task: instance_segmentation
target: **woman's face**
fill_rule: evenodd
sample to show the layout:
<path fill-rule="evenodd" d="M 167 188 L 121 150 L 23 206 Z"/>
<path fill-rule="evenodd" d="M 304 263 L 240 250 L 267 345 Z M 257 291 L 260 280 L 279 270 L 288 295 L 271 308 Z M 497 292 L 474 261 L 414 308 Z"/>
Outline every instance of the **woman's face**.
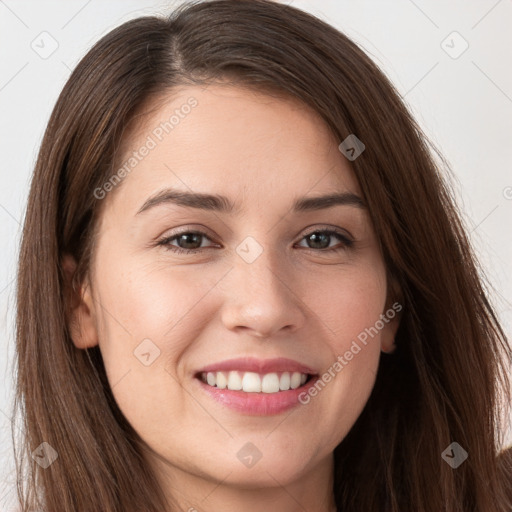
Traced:
<path fill-rule="evenodd" d="M 381 321 L 389 308 L 385 266 L 357 181 L 338 145 L 319 116 L 293 100 L 277 98 L 218 83 L 205 88 L 189 87 L 178 90 L 147 116 L 127 142 L 122 162 L 127 164 L 122 182 L 95 192 L 105 202 L 92 264 L 73 341 L 81 348 L 99 344 L 114 397 L 129 423 L 154 452 L 148 458 L 164 472 L 190 474 L 208 480 L 257 487 L 290 483 L 332 463 L 332 453 L 360 415 L 374 385 L 381 349 L 390 349 L 397 321 Z M 316 202 L 307 200 L 337 194 L 340 201 Z M 196 194 L 212 195 L 216 198 L 194 199 Z M 245 358 L 230 365 L 226 361 Z"/>

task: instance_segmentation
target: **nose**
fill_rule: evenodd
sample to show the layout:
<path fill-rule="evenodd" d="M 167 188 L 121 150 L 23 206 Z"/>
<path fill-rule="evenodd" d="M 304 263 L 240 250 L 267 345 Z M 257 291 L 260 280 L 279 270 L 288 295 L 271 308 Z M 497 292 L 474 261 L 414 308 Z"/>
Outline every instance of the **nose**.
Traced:
<path fill-rule="evenodd" d="M 249 263 L 236 254 L 234 260 L 234 267 L 223 282 L 224 298 L 222 309 L 222 322 L 227 329 L 238 331 L 246 330 L 252 337 L 263 338 L 269 338 L 277 335 L 282 331 L 288 335 L 304 326 L 306 306 L 300 296 L 300 292 L 297 288 L 298 279 L 294 282 L 290 268 L 286 269 L 283 260 L 277 262 L 276 254 L 272 255 L 270 250 L 265 249 L 255 261 Z"/>

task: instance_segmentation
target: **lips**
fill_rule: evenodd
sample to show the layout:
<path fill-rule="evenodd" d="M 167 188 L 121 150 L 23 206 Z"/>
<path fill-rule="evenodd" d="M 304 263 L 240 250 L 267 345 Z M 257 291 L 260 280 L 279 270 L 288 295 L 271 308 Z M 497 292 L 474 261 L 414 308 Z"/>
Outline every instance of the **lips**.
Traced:
<path fill-rule="evenodd" d="M 277 372 L 298 372 L 303 374 L 318 375 L 314 369 L 294 360 L 286 358 L 278 358 L 263 360 L 251 357 L 244 357 L 242 358 L 231 359 L 211 364 L 200 369 L 196 373 L 197 378 L 203 373 L 223 371 L 229 371 L 252 372 L 262 374 Z"/>

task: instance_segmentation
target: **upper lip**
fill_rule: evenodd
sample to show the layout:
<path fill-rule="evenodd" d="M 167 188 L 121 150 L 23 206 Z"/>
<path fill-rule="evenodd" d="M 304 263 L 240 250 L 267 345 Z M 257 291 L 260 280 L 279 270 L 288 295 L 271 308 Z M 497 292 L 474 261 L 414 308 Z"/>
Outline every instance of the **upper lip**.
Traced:
<path fill-rule="evenodd" d="M 242 358 L 230 359 L 208 365 L 198 371 L 198 373 L 214 372 L 219 371 L 234 371 L 238 370 L 244 372 L 253 372 L 262 374 L 276 372 L 298 372 L 306 374 L 316 375 L 316 371 L 309 367 L 294 360 L 286 358 L 277 358 L 264 360 L 251 357 L 244 357 Z"/>

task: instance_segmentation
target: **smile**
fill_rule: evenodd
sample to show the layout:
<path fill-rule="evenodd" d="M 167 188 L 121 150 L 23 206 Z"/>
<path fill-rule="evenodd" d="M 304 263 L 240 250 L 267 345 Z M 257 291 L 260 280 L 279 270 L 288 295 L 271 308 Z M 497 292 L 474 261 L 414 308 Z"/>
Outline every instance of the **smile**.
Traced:
<path fill-rule="evenodd" d="M 208 399 L 221 405 L 224 412 L 227 408 L 241 414 L 256 416 L 265 416 L 278 414 L 298 406 L 304 406 L 299 400 L 299 396 L 320 377 L 318 371 L 299 362 L 286 358 L 278 358 L 267 360 L 263 360 L 252 357 L 243 357 L 217 362 L 204 367 L 195 372 L 194 377 L 200 388 L 200 393 L 204 393 Z"/>

